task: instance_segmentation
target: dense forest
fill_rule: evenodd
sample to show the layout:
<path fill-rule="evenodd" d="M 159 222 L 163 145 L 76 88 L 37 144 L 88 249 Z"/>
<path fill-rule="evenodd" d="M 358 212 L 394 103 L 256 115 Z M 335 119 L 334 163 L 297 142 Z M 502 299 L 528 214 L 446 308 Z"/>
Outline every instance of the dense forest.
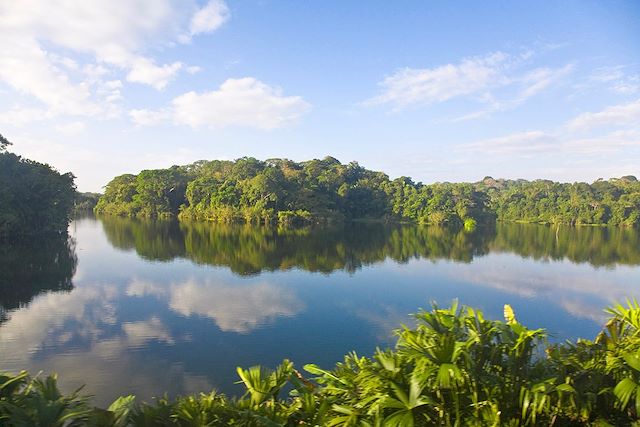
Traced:
<path fill-rule="evenodd" d="M 157 170 L 145 170 L 136 175 L 129 174 L 118 176 L 108 183 L 95 209 L 97 213 L 144 217 L 169 217 L 226 222 L 298 224 L 341 220 L 364 219 L 407 221 L 424 224 L 456 224 L 471 227 L 478 223 L 491 223 L 496 220 L 562 224 L 609 225 L 640 225 L 640 182 L 632 176 L 591 183 L 557 183 L 546 180 L 498 180 L 488 177 L 477 183 L 440 183 L 424 185 L 404 176 L 391 181 L 385 173 L 367 170 L 355 162 L 343 164 L 331 156 L 320 160 L 298 162 L 282 159 L 257 160 L 253 158 L 242 158 L 235 161 L 199 161 L 189 165 Z"/>
<path fill-rule="evenodd" d="M 66 234 L 70 215 L 76 195 L 74 180 L 74 176 L 70 173 L 61 174 L 48 165 L 29 160 L 8 152 L 9 141 L 0 134 L 0 238 L 4 239 L 47 234 Z"/>
<path fill-rule="evenodd" d="M 123 175 L 115 178 L 106 186 L 105 191 L 96 208 L 96 212 L 133 216 L 170 216 L 226 222 L 244 221 L 250 223 L 298 223 L 352 219 L 404 218 L 425 223 L 463 222 L 467 219 L 483 219 L 491 216 L 483 193 L 475 191 L 472 185 L 437 184 L 428 186 L 416 184 L 406 177 L 391 182 L 386 174 L 365 169 L 354 162 L 345 165 L 333 158 L 327 157 L 322 160 L 313 160 L 299 163 L 282 159 L 262 161 L 251 158 L 244 158 L 233 161 L 201 161 L 190 165 L 162 170 L 146 170 L 137 175 Z"/>
<path fill-rule="evenodd" d="M 479 310 L 454 304 L 449 308 L 434 308 L 414 315 L 417 325 L 396 330 L 397 342 L 393 349 L 379 349 L 369 358 L 350 353 L 331 370 L 308 363 L 300 372 L 288 359 L 274 370 L 262 367 L 236 368 L 239 378 L 246 391 L 239 398 L 230 398 L 215 391 L 170 399 L 166 396 L 151 403 L 138 402 L 134 396 L 121 397 L 106 409 L 92 407 L 87 398 L 78 394 L 64 395 L 57 388 L 56 376 L 31 378 L 26 371 L 15 375 L 0 373 L 0 423 L 29 426 L 247 426 L 387 426 L 391 427 L 434 426 L 636 426 L 640 417 L 640 304 L 630 300 L 626 305 L 619 304 L 607 309 L 610 318 L 596 339 L 548 345 L 546 330 L 529 328 L 519 323 L 510 305 L 504 306 L 504 321 L 486 319 Z"/>
<path fill-rule="evenodd" d="M 87 192 L 77 192 L 74 202 L 73 211 L 74 215 L 93 212 L 96 205 L 102 194 L 97 193 Z"/>

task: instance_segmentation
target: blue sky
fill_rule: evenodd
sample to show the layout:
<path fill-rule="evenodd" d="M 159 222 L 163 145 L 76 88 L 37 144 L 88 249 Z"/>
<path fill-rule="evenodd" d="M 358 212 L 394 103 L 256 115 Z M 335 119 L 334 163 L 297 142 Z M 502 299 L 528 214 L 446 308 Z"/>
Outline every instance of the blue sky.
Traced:
<path fill-rule="evenodd" d="M 640 1 L 368 1 L 349 1 L 197 0 L 68 0 L 61 2 L 26 0 L 0 4 L 0 132 L 14 143 L 12 151 L 76 174 L 80 191 L 99 191 L 114 175 L 206 159 L 232 159 L 244 156 L 303 160 L 331 155 L 345 162 L 353 160 L 394 177 L 406 175 L 423 182 L 480 180 L 487 175 L 509 178 L 548 178 L 561 181 L 592 180 L 629 174 L 640 175 Z"/>

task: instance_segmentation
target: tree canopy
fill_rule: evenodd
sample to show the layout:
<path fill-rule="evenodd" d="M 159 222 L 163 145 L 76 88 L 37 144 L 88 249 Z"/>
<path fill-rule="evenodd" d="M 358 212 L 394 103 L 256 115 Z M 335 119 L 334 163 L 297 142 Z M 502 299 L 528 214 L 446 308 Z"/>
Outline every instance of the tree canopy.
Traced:
<path fill-rule="evenodd" d="M 107 186 L 95 209 L 97 213 L 144 217 L 163 217 L 178 216 L 182 219 L 193 219 L 223 222 L 271 223 L 294 224 L 351 219 L 377 219 L 407 221 L 424 224 L 473 224 L 497 220 L 544 223 L 636 226 L 640 224 L 640 182 L 632 176 L 586 183 L 561 183 L 545 180 L 498 180 L 488 177 L 477 183 L 439 183 L 424 185 L 405 176 L 392 180 L 384 173 L 367 169 L 354 162 L 343 164 L 333 157 L 297 162 L 286 159 L 270 159 L 263 161 L 247 156 L 233 161 L 199 161 L 189 165 L 155 170 L 145 170 L 136 175 L 128 174 L 115 177 Z"/>
<path fill-rule="evenodd" d="M 466 219 L 485 220 L 492 217 L 486 208 L 486 198 L 469 184 L 440 184 L 428 185 L 416 184 L 406 177 L 391 181 L 385 173 L 365 169 L 356 162 L 344 164 L 331 157 L 300 162 L 283 159 L 269 159 L 264 161 L 247 157 L 232 161 L 201 161 L 185 166 L 176 166 L 162 170 L 146 170 L 137 175 L 121 175 L 109 182 L 95 212 L 129 216 L 154 217 L 178 216 L 184 218 L 226 222 L 269 223 L 302 223 L 351 219 L 405 219 L 423 223 L 463 223 Z"/>
<path fill-rule="evenodd" d="M 61 174 L 48 165 L 26 159 L 6 151 L 9 141 L 0 135 L 0 238 L 10 238 L 20 236 L 53 233 L 62 234 L 66 233 L 69 220 L 69 215 L 73 206 L 75 194 L 74 176 L 70 173 Z"/>

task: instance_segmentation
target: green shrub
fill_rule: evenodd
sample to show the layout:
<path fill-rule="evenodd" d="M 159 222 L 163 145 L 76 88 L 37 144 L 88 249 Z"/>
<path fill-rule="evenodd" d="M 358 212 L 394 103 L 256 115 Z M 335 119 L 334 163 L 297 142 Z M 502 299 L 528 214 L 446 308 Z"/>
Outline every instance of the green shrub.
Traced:
<path fill-rule="evenodd" d="M 177 398 L 172 401 L 162 397 L 154 404 L 138 403 L 133 396 L 119 398 L 106 410 L 93 408 L 77 392 L 65 397 L 58 391 L 55 376 L 44 379 L 30 378 L 25 372 L 15 375 L 0 374 L 0 425 L 92 426 L 434 426 L 637 425 L 640 412 L 640 305 L 634 300 L 607 309 L 611 317 L 597 339 L 547 345 L 545 330 L 527 328 L 518 322 L 511 306 L 505 305 L 504 321 L 487 320 L 480 311 L 454 304 L 448 309 L 436 308 L 416 314 L 417 327 L 397 330 L 397 343 L 394 349 L 379 350 L 370 358 L 349 354 L 330 371 L 311 364 L 303 368 L 314 377 L 306 378 L 287 360 L 274 370 L 261 367 L 238 368 L 238 374 L 247 391 L 240 398 L 231 399 L 215 392 Z M 281 396 L 284 390 L 290 390 L 288 397 Z"/>

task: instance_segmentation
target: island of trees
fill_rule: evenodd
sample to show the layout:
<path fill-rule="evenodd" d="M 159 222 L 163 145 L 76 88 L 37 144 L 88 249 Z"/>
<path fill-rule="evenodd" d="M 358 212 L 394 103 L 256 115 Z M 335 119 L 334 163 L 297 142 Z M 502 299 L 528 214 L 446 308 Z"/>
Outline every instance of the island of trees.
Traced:
<path fill-rule="evenodd" d="M 156 170 L 144 170 L 137 175 L 127 174 L 116 177 L 106 185 L 104 194 L 99 200 L 95 209 L 96 213 L 143 217 L 171 217 L 226 222 L 295 224 L 360 219 L 408 221 L 423 224 L 464 224 L 468 226 L 497 220 L 540 223 L 637 226 L 640 222 L 640 182 L 632 176 L 586 183 L 559 183 L 546 180 L 498 180 L 488 177 L 478 183 L 440 183 L 425 185 L 404 177 L 392 180 L 384 173 L 365 169 L 356 162 L 343 164 L 331 156 L 320 160 L 299 162 L 283 159 L 258 160 L 253 158 L 242 158 L 235 161 L 199 161 L 189 165 Z"/>

